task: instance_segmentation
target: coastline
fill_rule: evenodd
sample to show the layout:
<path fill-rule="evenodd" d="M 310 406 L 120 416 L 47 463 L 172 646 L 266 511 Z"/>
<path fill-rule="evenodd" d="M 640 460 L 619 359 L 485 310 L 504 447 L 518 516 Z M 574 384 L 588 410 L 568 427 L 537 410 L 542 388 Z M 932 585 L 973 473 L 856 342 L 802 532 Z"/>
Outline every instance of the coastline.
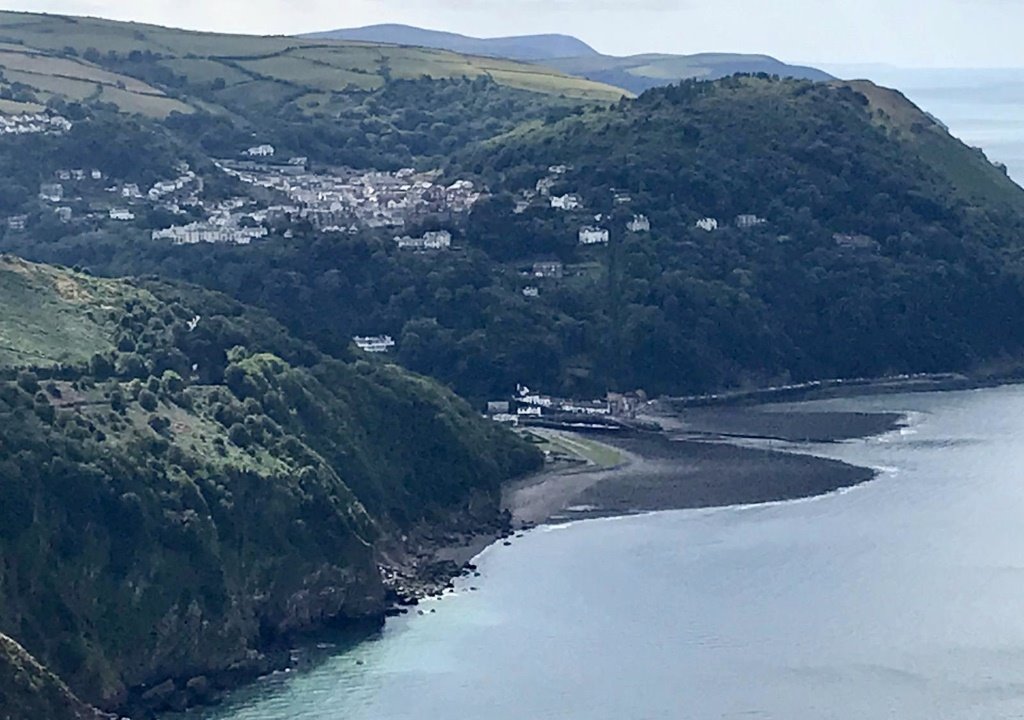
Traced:
<path fill-rule="evenodd" d="M 513 483 L 506 488 L 503 501 L 516 529 L 595 518 L 672 510 L 748 505 L 815 497 L 873 480 L 877 471 L 834 460 L 770 447 L 771 443 L 829 443 L 880 435 L 904 426 L 904 416 L 888 413 L 811 412 L 765 405 L 752 406 L 679 410 L 656 406 L 658 414 L 643 418 L 658 422 L 664 430 L 601 435 L 596 440 L 620 452 L 624 461 L 614 467 L 557 467 Z M 750 447 L 749 441 L 757 441 L 760 447 Z"/>
<path fill-rule="evenodd" d="M 423 526 L 391 542 L 379 561 L 388 593 L 382 615 L 365 623 L 333 622 L 296 634 L 290 648 L 266 649 L 274 659 L 267 672 L 308 666 L 312 659 L 299 649 L 321 636 L 356 626 L 364 627 L 368 638 L 391 616 L 431 612 L 418 606 L 422 600 L 454 593 L 456 578 L 480 575 L 473 560 L 484 551 L 500 544 L 510 545 L 527 530 L 539 526 L 673 510 L 753 505 L 816 497 L 873 480 L 876 470 L 779 448 L 751 447 L 739 443 L 752 440 L 764 443 L 836 442 L 885 434 L 904 425 L 904 416 L 893 414 L 814 412 L 768 404 L 678 409 L 655 403 L 646 419 L 659 423 L 663 430 L 593 435 L 544 431 L 562 439 L 561 448 L 580 448 L 578 458 L 555 463 L 535 474 L 510 483 L 504 488 L 499 513 L 492 507 L 454 515 L 437 524 Z M 224 683 L 210 700 L 216 703 L 226 691 L 249 684 L 251 676 Z M 594 450 L 605 453 L 602 461 L 595 460 Z M 607 458 L 617 456 L 614 465 Z"/>

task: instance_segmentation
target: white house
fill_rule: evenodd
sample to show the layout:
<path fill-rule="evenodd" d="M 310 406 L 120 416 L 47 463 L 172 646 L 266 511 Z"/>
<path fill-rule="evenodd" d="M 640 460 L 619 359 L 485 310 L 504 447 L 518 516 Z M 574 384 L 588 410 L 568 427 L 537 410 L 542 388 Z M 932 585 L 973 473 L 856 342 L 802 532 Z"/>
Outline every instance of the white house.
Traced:
<path fill-rule="evenodd" d="M 39 198 L 42 200 L 52 202 L 60 202 L 64 196 L 64 189 L 62 184 L 58 183 L 45 183 L 40 185 Z"/>
<path fill-rule="evenodd" d="M 559 409 L 565 413 L 592 415 L 610 415 L 610 408 L 609 403 L 595 400 L 596 401 L 567 401 L 561 404 Z"/>
<path fill-rule="evenodd" d="M 424 250 L 446 250 L 451 248 L 451 232 L 444 230 L 440 231 L 430 231 L 419 237 L 404 236 L 396 237 L 394 239 L 399 249 Z"/>
<path fill-rule="evenodd" d="M 708 232 L 712 232 L 718 229 L 719 225 L 718 220 L 710 217 L 700 219 L 696 222 L 695 227 Z"/>
<path fill-rule="evenodd" d="M 430 231 L 425 233 L 423 237 L 423 247 L 426 249 L 450 249 L 452 237 L 450 232 L 445 230 L 440 231 Z"/>
<path fill-rule="evenodd" d="M 767 222 L 766 219 L 758 217 L 757 215 L 751 214 L 742 214 L 737 216 L 735 221 L 737 227 L 745 229 L 752 228 Z"/>
<path fill-rule="evenodd" d="M 580 228 L 578 236 L 580 245 L 608 244 L 610 237 L 609 230 L 602 228 L 591 226 L 584 226 Z"/>
<path fill-rule="evenodd" d="M 552 208 L 568 211 L 580 209 L 582 205 L 580 198 L 574 194 L 568 194 L 560 196 L 554 196 L 550 197 L 550 203 Z"/>
<path fill-rule="evenodd" d="M 269 144 L 262 144 L 247 149 L 244 154 L 250 157 L 272 157 L 275 153 L 275 147 Z"/>
<path fill-rule="evenodd" d="M 517 399 L 519 403 L 527 405 L 534 405 L 540 407 L 552 407 L 554 404 L 554 399 L 531 391 L 527 386 L 521 385 L 517 385 Z"/>
<path fill-rule="evenodd" d="M 261 225 L 254 227 L 227 227 L 207 222 L 203 223 L 194 222 L 183 226 L 175 226 L 164 229 L 152 231 L 151 236 L 153 240 L 169 240 L 178 245 L 188 245 L 202 243 L 230 243 L 242 245 L 250 244 L 253 240 L 265 237 L 268 233 L 267 228 Z"/>
<path fill-rule="evenodd" d="M 534 263 L 532 267 L 532 273 L 534 277 L 541 278 L 561 278 L 564 273 L 564 267 L 562 262 L 558 261 L 540 261 Z"/>
<path fill-rule="evenodd" d="M 517 408 L 516 412 L 518 416 L 535 417 L 541 417 L 543 413 L 541 406 L 521 406 Z"/>
<path fill-rule="evenodd" d="M 535 188 L 536 193 L 546 197 L 550 194 L 550 190 L 554 187 L 556 180 L 550 177 L 545 177 L 537 181 Z"/>
<path fill-rule="evenodd" d="M 638 215 L 635 215 L 631 221 L 627 223 L 627 228 L 629 231 L 634 233 L 649 232 L 651 228 L 650 220 L 643 213 Z"/>
<path fill-rule="evenodd" d="M 528 286 L 522 289 L 522 293 L 525 297 L 534 298 L 539 297 L 539 289 L 535 286 Z"/>
<path fill-rule="evenodd" d="M 383 335 L 381 336 L 357 336 L 353 338 L 353 342 L 363 351 L 369 353 L 386 353 L 397 344 L 390 335 Z"/>
<path fill-rule="evenodd" d="M 124 208 L 111 208 L 109 212 L 109 219 L 116 221 L 130 221 L 135 219 L 135 214 L 128 209 Z"/>

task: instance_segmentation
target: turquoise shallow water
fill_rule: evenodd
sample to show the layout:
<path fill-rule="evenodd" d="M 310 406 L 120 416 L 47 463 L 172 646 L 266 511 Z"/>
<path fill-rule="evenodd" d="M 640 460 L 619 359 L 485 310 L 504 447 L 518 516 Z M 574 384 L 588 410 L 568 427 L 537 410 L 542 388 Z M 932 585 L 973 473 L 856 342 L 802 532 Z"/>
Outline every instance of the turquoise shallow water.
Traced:
<path fill-rule="evenodd" d="M 686 718 L 864 719 L 1011 718 L 1024 716 L 1024 387 L 980 391 L 831 401 L 833 407 L 911 412 L 915 424 L 908 430 L 873 439 L 815 448 L 814 452 L 885 469 L 875 482 L 827 497 L 768 506 L 680 512 L 584 523 L 532 532 L 512 546 L 491 548 L 481 558 L 477 592 L 463 585 L 458 594 L 426 605 L 437 613 L 391 620 L 381 634 L 329 657 L 310 670 L 274 677 L 236 695 L 227 706 L 198 716 L 211 720 L 347 719 L 352 720 L 486 719 L 655 720 Z"/>

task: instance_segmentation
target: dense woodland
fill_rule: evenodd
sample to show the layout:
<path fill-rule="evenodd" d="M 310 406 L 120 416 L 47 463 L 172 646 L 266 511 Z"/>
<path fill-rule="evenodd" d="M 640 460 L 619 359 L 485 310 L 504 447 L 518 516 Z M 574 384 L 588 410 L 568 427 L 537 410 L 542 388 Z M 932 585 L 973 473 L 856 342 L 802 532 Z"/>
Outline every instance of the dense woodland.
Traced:
<path fill-rule="evenodd" d="M 265 659 L 256 652 L 278 638 L 332 618 L 376 617 L 383 609 L 383 592 L 375 550 L 381 538 L 393 538 L 424 523 L 445 524 L 467 512 L 479 512 L 479 523 L 495 522 L 501 481 L 538 467 L 540 454 L 518 437 L 482 419 L 461 400 L 430 382 L 387 364 L 325 354 L 289 335 L 279 324 L 224 297 L 156 282 L 140 285 L 118 308 L 84 309 L 83 322 L 103 311 L 114 328 L 115 349 L 94 354 L 87 362 L 4 370 L 0 383 L 0 560 L 0 625 L 88 702 L 115 709 L 129 700 L 154 709 L 178 699 L 140 697 L 147 685 L 190 673 L 259 672 Z"/>
<path fill-rule="evenodd" d="M 167 124 L 185 137 L 197 138 L 202 151 L 217 156 L 232 156 L 249 145 L 254 137 L 274 145 L 284 153 L 311 157 L 322 163 L 353 167 L 391 170 L 411 166 L 435 168 L 456 152 L 472 144 L 510 131 L 526 121 L 555 122 L 580 110 L 578 102 L 502 87 L 485 76 L 473 79 L 430 80 L 393 80 L 377 91 L 356 91 L 335 95 L 326 106 L 314 108 L 286 104 L 263 108 L 252 107 L 257 98 L 247 97 L 228 103 L 246 118 L 242 123 L 207 113 L 174 116 Z"/>

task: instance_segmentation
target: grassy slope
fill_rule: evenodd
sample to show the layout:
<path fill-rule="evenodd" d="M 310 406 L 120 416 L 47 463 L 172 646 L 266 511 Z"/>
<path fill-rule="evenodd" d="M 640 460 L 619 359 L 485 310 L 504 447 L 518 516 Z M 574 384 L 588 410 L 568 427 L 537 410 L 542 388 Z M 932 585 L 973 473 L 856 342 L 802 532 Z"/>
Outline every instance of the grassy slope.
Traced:
<path fill-rule="evenodd" d="M 0 256 L 0 305 L 4 310 L 0 315 L 0 366 L 44 366 L 86 363 L 93 354 L 113 351 L 114 324 L 110 318 L 110 312 L 137 294 L 135 290 L 116 282 L 61 272 L 49 267 L 29 264 L 13 256 Z"/>
<path fill-rule="evenodd" d="M 49 54 L 35 56 L 34 76 L 18 77 L 48 94 L 62 88 L 73 98 L 85 92 L 67 78 L 90 75 L 95 69 L 80 61 L 55 59 L 51 55 L 72 47 L 80 56 L 89 48 L 126 55 L 134 51 L 160 53 L 162 65 L 187 78 L 186 86 L 224 79 L 226 93 L 252 92 L 254 82 L 271 83 L 282 97 L 295 99 L 309 92 L 343 92 L 350 88 L 372 89 L 380 86 L 386 78 L 415 79 L 425 75 L 437 79 L 488 76 L 508 87 L 573 98 L 604 101 L 618 99 L 624 93 L 617 88 L 532 65 L 499 59 L 467 56 L 438 50 L 347 42 L 203 33 L 97 19 L 0 12 L 0 42 L 24 46 L 17 62 L 27 63 L 26 49 Z M 138 82 L 133 95 L 149 99 L 147 103 L 131 103 L 132 98 L 119 98 L 126 110 L 164 116 L 172 110 L 188 110 L 180 105 L 155 105 L 153 99 L 160 93 Z M 66 72 L 46 72 L 58 66 Z M 260 85 L 260 92 L 272 90 Z"/>
<path fill-rule="evenodd" d="M 1022 198 L 1021 188 L 1004 173 L 996 169 L 983 154 L 959 141 L 937 122 L 924 113 L 898 91 L 878 86 L 868 81 L 854 81 L 836 84 L 849 86 L 866 97 L 875 122 L 888 130 L 901 141 L 914 148 L 928 165 L 937 171 L 965 198 L 973 202 L 988 200 L 1020 205 Z"/>
<path fill-rule="evenodd" d="M 183 102 L 166 96 L 162 91 L 129 76 L 107 71 L 81 59 L 56 56 L 50 52 L 7 44 L 0 52 L 0 70 L 9 82 L 17 82 L 32 88 L 40 102 L 45 103 L 52 97 L 61 96 L 76 100 L 96 99 L 113 103 L 126 112 L 161 118 L 173 112 L 191 112 L 192 108 Z"/>

